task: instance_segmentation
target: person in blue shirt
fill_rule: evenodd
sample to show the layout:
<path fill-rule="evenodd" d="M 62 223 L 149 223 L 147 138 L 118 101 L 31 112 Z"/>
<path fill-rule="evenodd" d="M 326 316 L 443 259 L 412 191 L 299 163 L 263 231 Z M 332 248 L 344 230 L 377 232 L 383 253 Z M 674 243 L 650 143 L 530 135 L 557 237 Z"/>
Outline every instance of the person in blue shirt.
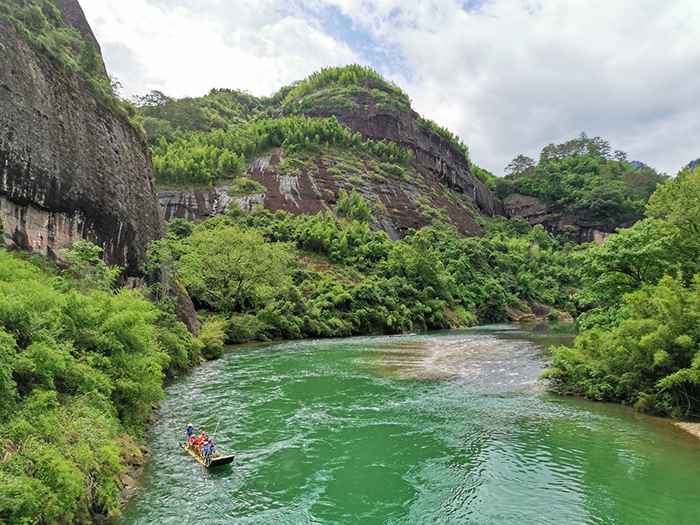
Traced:
<path fill-rule="evenodd" d="M 207 464 L 210 463 L 211 444 L 208 442 L 206 442 L 203 447 L 202 450 L 203 455 L 206 460 Z"/>
<path fill-rule="evenodd" d="M 188 425 L 186 429 L 188 443 L 190 440 L 194 432 L 194 427 L 192 423 L 188 424 Z"/>

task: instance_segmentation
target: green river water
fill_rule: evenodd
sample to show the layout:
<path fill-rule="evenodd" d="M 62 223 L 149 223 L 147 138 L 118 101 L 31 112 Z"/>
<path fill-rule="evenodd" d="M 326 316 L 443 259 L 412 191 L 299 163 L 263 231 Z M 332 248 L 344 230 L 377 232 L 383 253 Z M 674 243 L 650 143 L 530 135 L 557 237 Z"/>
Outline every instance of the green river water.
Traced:
<path fill-rule="evenodd" d="M 540 354 L 550 345 L 571 342 L 573 335 L 544 325 L 534 329 L 515 325 L 496 325 L 472 329 L 399 336 L 304 341 L 232 348 L 222 359 L 205 364 L 169 385 L 159 418 L 148 436 L 153 451 L 142 482 L 117 524 L 296 524 L 319 523 L 360 524 L 700 524 L 700 442 L 663 420 L 641 416 L 628 408 L 547 394 L 536 380 L 541 368 Z M 200 423 L 213 417 L 221 420 L 216 439 L 220 452 L 237 454 L 234 464 L 216 471 L 204 470 L 173 441 L 189 422 Z"/>

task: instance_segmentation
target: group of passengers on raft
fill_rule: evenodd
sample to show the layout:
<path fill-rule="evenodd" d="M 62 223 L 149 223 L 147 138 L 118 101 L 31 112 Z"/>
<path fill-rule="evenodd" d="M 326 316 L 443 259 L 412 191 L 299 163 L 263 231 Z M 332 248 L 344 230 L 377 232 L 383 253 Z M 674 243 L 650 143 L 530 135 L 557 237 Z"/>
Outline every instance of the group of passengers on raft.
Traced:
<path fill-rule="evenodd" d="M 212 439 L 207 437 L 203 431 L 199 437 L 194 435 L 195 427 L 190 423 L 186 429 L 190 449 L 197 451 L 205 460 L 207 464 L 211 463 L 211 457 L 217 453 Z"/>

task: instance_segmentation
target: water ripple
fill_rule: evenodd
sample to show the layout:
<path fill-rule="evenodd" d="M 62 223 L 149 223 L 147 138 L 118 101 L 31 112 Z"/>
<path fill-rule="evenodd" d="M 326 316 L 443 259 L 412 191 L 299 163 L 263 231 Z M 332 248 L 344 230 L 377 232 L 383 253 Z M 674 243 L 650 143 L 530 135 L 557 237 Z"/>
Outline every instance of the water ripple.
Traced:
<path fill-rule="evenodd" d="M 693 489 L 700 484 L 700 448 L 681 438 L 672 428 L 620 408 L 543 394 L 536 381 L 541 368 L 540 354 L 551 343 L 561 344 L 564 337 L 557 333 L 527 331 L 511 324 L 469 330 L 407 336 L 295 342 L 235 349 L 169 385 L 159 421 L 148 436 L 154 450 L 142 486 L 118 523 L 128 524 L 175 523 L 311 524 L 315 523 L 458 524 L 628 524 L 694 523 L 700 511 Z M 211 433 L 219 418 L 217 437 L 220 450 L 237 454 L 234 466 L 216 472 L 203 469 L 173 443 L 188 421 L 201 422 L 214 418 L 207 429 Z"/>

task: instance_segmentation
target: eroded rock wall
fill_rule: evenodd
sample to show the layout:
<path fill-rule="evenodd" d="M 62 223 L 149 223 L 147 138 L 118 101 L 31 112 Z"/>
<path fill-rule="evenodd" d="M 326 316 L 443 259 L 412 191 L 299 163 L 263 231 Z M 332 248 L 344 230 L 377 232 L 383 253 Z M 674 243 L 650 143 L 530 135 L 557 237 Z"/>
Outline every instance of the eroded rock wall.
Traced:
<path fill-rule="evenodd" d="M 334 115 L 340 123 L 346 125 L 355 132 L 360 132 L 363 137 L 375 140 L 389 140 L 415 153 L 418 167 L 425 175 L 431 175 L 436 181 L 444 183 L 452 190 L 469 196 L 479 212 L 488 217 L 503 215 L 502 205 L 485 185 L 473 175 L 468 164 L 457 150 L 446 140 L 416 122 L 418 114 L 414 112 L 410 115 L 393 109 L 378 107 L 374 98 L 368 93 L 359 93 L 355 100 L 357 107 L 314 111 L 306 115 L 310 117 L 328 118 Z M 379 89 L 383 87 L 368 85 Z"/>
<path fill-rule="evenodd" d="M 280 174 L 277 167 L 283 160 L 284 150 L 280 148 L 272 154 L 254 160 L 248 165 L 247 176 L 265 187 L 266 192 L 238 197 L 228 196 L 228 186 L 218 186 L 212 189 L 160 190 L 158 193 L 165 219 L 179 218 L 190 221 L 200 221 L 224 213 L 232 202 L 236 202 L 243 210 L 250 211 L 258 204 L 273 212 L 281 210 L 296 215 L 314 215 L 320 212 L 335 214 L 334 209 L 341 189 L 348 190 L 348 185 L 357 174 L 353 172 L 339 174 L 329 171 L 335 167 L 332 159 L 326 162 L 317 157 L 314 169 L 304 168 L 299 175 Z M 362 186 L 354 186 L 356 191 L 365 198 L 371 207 L 374 220 L 371 226 L 374 230 L 384 230 L 392 240 L 400 239 L 407 228 L 419 229 L 432 223 L 430 211 L 440 210 L 464 235 L 478 235 L 481 231 L 470 205 L 458 199 L 430 176 L 421 175 L 417 181 L 398 180 L 394 179 L 374 180 L 364 176 Z"/>
<path fill-rule="evenodd" d="M 410 115 L 393 109 L 377 107 L 375 99 L 368 93 L 358 93 L 352 96 L 356 108 L 338 108 L 306 113 L 308 117 L 327 118 L 333 116 L 366 139 L 393 141 L 415 153 L 414 173 L 406 179 L 375 180 L 363 173 L 331 173 L 333 161 L 328 162 L 318 158 L 314 169 L 304 168 L 302 173 L 297 175 L 282 175 L 275 169 L 285 152 L 281 148 L 273 154 L 253 160 L 248 167 L 248 176 L 265 187 L 267 191 L 261 194 L 235 199 L 225 196 L 225 186 L 207 190 L 160 190 L 159 197 L 166 221 L 175 217 L 187 220 L 202 220 L 221 213 L 233 199 L 246 210 L 258 203 L 271 211 L 284 210 L 296 215 L 332 211 L 340 190 L 354 187 L 371 205 L 374 219 L 373 228 L 386 231 L 390 238 L 399 239 L 408 228 L 418 229 L 431 224 L 434 217 L 447 218 L 461 234 L 470 236 L 482 234 L 476 214 L 488 217 L 504 214 L 502 205 L 488 188 L 473 175 L 466 160 L 448 141 L 417 123 L 417 114 Z M 358 186 L 353 181 L 358 175 L 364 183 Z"/>
<path fill-rule="evenodd" d="M 78 240 L 85 239 L 103 248 L 105 262 L 125 268 L 121 276 L 128 280 L 143 278 L 140 269 L 150 242 L 165 235 L 164 224 L 154 185 L 150 152 L 143 138 L 114 105 L 95 95 L 94 88 L 83 78 L 26 40 L 10 21 L 0 18 L 0 190 L 0 217 L 2 221 L 3 239 L 9 248 L 29 250 L 60 260 L 60 249 L 71 247 Z M 65 24 L 75 28 L 83 35 L 93 34 L 77 0 L 56 0 Z M 178 297 L 178 315 L 194 333 L 199 327 L 191 300 L 174 286 L 174 292 Z"/>
<path fill-rule="evenodd" d="M 545 230 L 553 236 L 565 235 L 578 244 L 594 242 L 600 244 L 607 238 L 614 234 L 614 232 L 602 230 L 581 217 L 564 215 L 559 207 L 546 205 L 536 198 L 522 195 L 512 195 L 505 199 L 503 203 L 505 215 L 509 217 L 522 217 L 532 225 L 541 224 Z M 631 221 L 619 225 L 619 227 L 631 227 L 635 221 Z"/>
<path fill-rule="evenodd" d="M 97 103 L 91 88 L 85 81 L 25 41 L 10 22 L 0 19 L 0 40 L 4 46 L 0 63 L 0 203 L 5 233 L 10 245 L 58 257 L 60 249 L 71 246 L 77 239 L 87 239 L 104 248 L 107 262 L 125 267 L 126 276 L 137 275 L 149 242 L 163 235 L 164 230 L 154 186 L 149 150 L 134 128 L 121 115 Z M 78 4 L 65 0 L 65 5 Z"/>

